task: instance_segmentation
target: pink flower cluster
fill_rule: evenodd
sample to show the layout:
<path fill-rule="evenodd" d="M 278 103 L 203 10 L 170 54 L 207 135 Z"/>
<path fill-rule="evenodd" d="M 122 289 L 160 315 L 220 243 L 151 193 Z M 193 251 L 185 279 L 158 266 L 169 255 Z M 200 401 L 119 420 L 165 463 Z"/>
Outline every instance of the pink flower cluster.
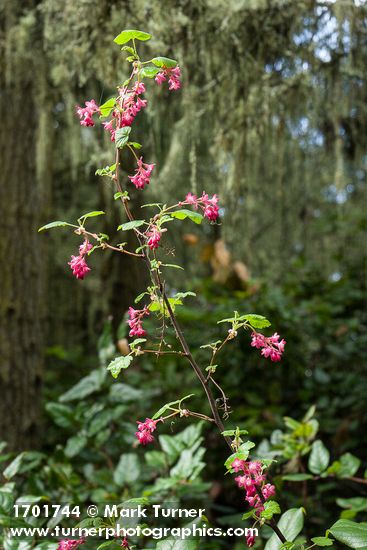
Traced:
<path fill-rule="evenodd" d="M 154 167 L 154 164 L 147 164 L 143 162 L 142 156 L 137 162 L 137 167 L 135 176 L 128 176 L 131 181 L 137 189 L 143 189 L 147 185 L 148 185 L 150 181 L 151 173 Z"/>
<path fill-rule="evenodd" d="M 147 243 L 150 249 L 152 250 L 158 248 L 159 243 L 161 238 L 161 233 L 158 227 L 153 225 L 146 235 L 149 237 Z"/>
<path fill-rule="evenodd" d="M 181 71 L 178 66 L 174 68 L 165 68 L 160 71 L 155 77 L 155 81 L 160 85 L 168 79 L 169 86 L 169 90 L 176 90 L 180 89 L 181 85 L 180 79 L 181 75 Z"/>
<path fill-rule="evenodd" d="M 185 200 L 179 204 L 181 205 L 193 205 L 196 209 L 200 207 L 203 211 L 205 217 L 206 217 L 211 221 L 217 220 L 219 213 L 218 198 L 215 193 L 210 199 L 209 195 L 203 192 L 201 197 L 198 197 L 190 192 L 186 196 Z"/>
<path fill-rule="evenodd" d="M 130 306 L 128 311 L 129 315 L 129 318 L 127 322 L 130 328 L 129 336 L 136 336 L 140 337 L 145 335 L 146 333 L 142 326 L 142 321 L 143 317 L 149 315 L 149 311 L 146 306 L 141 310 L 136 310 Z"/>
<path fill-rule="evenodd" d="M 283 353 L 286 341 L 283 339 L 279 341 L 280 336 L 276 332 L 270 337 L 266 337 L 263 335 L 254 331 L 252 334 L 251 346 L 261 350 L 261 354 L 268 359 L 270 357 L 271 361 L 276 362 L 280 361 Z"/>
<path fill-rule="evenodd" d="M 72 550 L 76 548 L 80 545 L 85 543 L 85 539 L 83 537 L 82 539 L 74 540 L 70 539 L 66 539 L 59 541 L 57 550 Z"/>
<path fill-rule="evenodd" d="M 79 255 L 77 256 L 71 255 L 71 261 L 67 263 L 71 267 L 74 276 L 78 279 L 83 279 L 87 275 L 90 270 L 85 260 L 86 254 L 92 249 L 92 245 L 91 245 L 86 238 L 79 248 Z"/>
<path fill-rule="evenodd" d="M 146 445 L 154 441 L 154 436 L 151 434 L 155 431 L 157 423 L 158 422 L 148 418 L 146 418 L 145 422 L 138 421 L 138 430 L 135 434 L 140 444 Z"/>
<path fill-rule="evenodd" d="M 258 493 L 259 490 L 265 500 L 266 500 L 275 494 L 275 487 L 268 483 L 263 483 L 266 481 L 266 477 L 262 470 L 262 464 L 257 461 L 251 461 L 247 462 L 236 458 L 231 465 L 232 469 L 237 473 L 241 473 L 241 475 L 237 476 L 235 480 L 239 488 L 245 489 L 246 493 L 246 500 L 257 512 L 261 512 L 264 508 L 263 504 Z"/>
<path fill-rule="evenodd" d="M 92 117 L 94 113 L 100 112 L 100 110 L 94 99 L 86 102 L 84 108 L 77 105 L 76 111 L 80 118 L 80 124 L 87 127 L 90 126 L 94 126 L 94 122 Z"/>
<path fill-rule="evenodd" d="M 119 94 L 120 98 L 118 102 L 119 108 L 114 111 L 114 115 L 117 119 L 117 127 L 131 126 L 140 110 L 147 106 L 147 100 L 144 100 L 138 97 L 146 91 L 144 83 L 136 82 L 132 90 L 130 90 L 125 87 L 119 88 Z"/>

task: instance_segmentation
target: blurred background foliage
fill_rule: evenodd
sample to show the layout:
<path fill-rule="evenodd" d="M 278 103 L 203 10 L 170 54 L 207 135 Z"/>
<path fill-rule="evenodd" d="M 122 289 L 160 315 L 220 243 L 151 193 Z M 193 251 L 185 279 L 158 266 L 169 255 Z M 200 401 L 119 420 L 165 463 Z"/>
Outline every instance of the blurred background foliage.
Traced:
<path fill-rule="evenodd" d="M 180 200 L 188 190 L 220 194 L 221 225 L 198 227 L 184 221 L 165 236 L 164 250 L 186 268 L 185 276 L 176 271 L 167 274 L 169 290 L 194 290 L 199 298 L 189 300 L 177 311 L 188 340 L 204 368 L 209 357 L 199 346 L 219 338 L 224 328 L 216 322 L 235 310 L 264 314 L 288 343 L 282 364 L 271 365 L 250 348 L 247 334 L 230 343 L 222 358 L 217 377 L 230 397 L 230 424 L 245 426 L 258 443 L 282 426 L 284 414 L 299 420 L 314 403 L 322 437 L 334 458 L 350 450 L 366 464 L 366 312 L 366 273 L 367 9 L 364 1 L 262 0 L 131 0 L 64 0 L 62 6 L 55 0 L 4 0 L 0 7 L 0 109 L 2 120 L 0 160 L 3 167 L 0 190 L 2 287 L 0 333 L 1 360 L 0 378 L 6 398 L 0 406 L 0 436 L 15 449 L 32 447 L 51 456 L 55 447 L 72 446 L 66 439 L 80 436 L 76 488 L 92 473 L 81 465 L 96 461 L 103 471 L 117 461 L 120 452 L 131 452 L 133 422 L 177 396 L 177 387 L 195 391 L 198 406 L 201 402 L 200 390 L 185 363 L 174 359 L 139 359 L 118 382 L 107 381 L 112 401 L 105 396 L 94 412 L 102 424 L 86 436 L 90 402 L 83 396 L 67 405 L 77 422 L 55 421 L 59 396 L 98 366 L 98 341 L 102 332 L 122 353 L 126 344 L 123 320 L 126 309 L 147 283 L 134 260 L 94 254 L 91 260 L 92 274 L 80 284 L 73 279 L 66 262 L 79 244 L 76 237 L 61 231 L 38 236 L 36 228 L 54 218 L 72 221 L 87 210 L 104 209 L 109 215 L 92 223 L 100 231 L 111 234 L 124 217 L 113 200 L 113 190 L 93 172 L 112 161 L 111 143 L 101 130 L 79 127 L 74 105 L 92 97 L 103 103 L 128 73 L 123 53 L 111 41 L 123 28 L 139 28 L 153 34 L 151 42 L 141 45 L 142 56 L 164 55 L 178 59 L 183 71 L 183 90 L 172 95 L 152 83 L 147 92 L 149 107 L 134 127 L 134 139 L 143 143 L 146 161 L 157 163 L 153 180 L 144 196 L 131 192 L 135 212 L 143 201 Z M 225 492 L 222 477 L 223 450 L 210 430 L 204 434 L 211 458 L 203 475 L 206 482 L 216 478 L 210 494 L 226 507 L 233 498 L 238 511 L 243 507 L 237 494 Z M 337 512 L 335 497 L 366 494 L 363 485 L 328 483 L 323 509 L 319 508 L 320 489 L 311 488 L 315 525 L 325 526 Z M 111 459 L 90 448 L 90 436 L 110 448 Z M 286 485 L 285 498 L 291 505 L 305 498 Z M 132 173 L 131 160 L 125 159 L 124 174 Z"/>

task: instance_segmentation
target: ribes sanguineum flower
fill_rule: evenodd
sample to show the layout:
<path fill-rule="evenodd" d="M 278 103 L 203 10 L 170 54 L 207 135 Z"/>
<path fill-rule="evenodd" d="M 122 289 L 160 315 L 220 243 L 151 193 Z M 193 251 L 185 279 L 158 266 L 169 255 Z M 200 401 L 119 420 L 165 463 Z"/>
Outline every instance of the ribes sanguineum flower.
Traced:
<path fill-rule="evenodd" d="M 180 79 L 181 75 L 181 71 L 178 66 L 173 68 L 164 68 L 156 75 L 155 80 L 159 85 L 166 81 L 168 79 L 169 86 L 169 90 L 176 90 L 180 89 L 181 85 Z"/>
<path fill-rule="evenodd" d="M 286 342 L 284 339 L 279 341 L 280 336 L 276 332 L 270 337 L 266 337 L 260 333 L 254 331 L 252 334 L 251 346 L 261 350 L 261 354 L 265 357 L 271 359 L 271 361 L 276 362 L 280 361 L 283 353 Z"/>
<path fill-rule="evenodd" d="M 73 550 L 79 546 L 85 543 L 85 539 L 83 537 L 82 539 L 74 540 L 70 539 L 66 539 L 59 541 L 57 550 Z"/>
<path fill-rule="evenodd" d="M 127 322 L 130 328 L 129 336 L 135 336 L 140 337 L 145 335 L 146 333 L 142 326 L 142 320 L 145 316 L 149 315 L 149 311 L 147 307 L 145 307 L 141 310 L 136 310 L 130 306 L 128 311 L 129 315 L 129 318 Z"/>
<path fill-rule="evenodd" d="M 148 236 L 148 240 L 147 243 L 150 249 L 152 250 L 158 248 L 161 237 L 162 232 L 160 231 L 158 227 L 153 225 L 150 229 L 146 234 Z"/>
<path fill-rule="evenodd" d="M 150 181 L 151 173 L 154 167 L 154 164 L 148 164 L 143 162 L 143 158 L 141 156 L 137 163 L 137 167 L 135 176 L 128 176 L 131 181 L 137 189 L 143 189 L 147 185 L 148 185 Z"/>
<path fill-rule="evenodd" d="M 255 536 L 252 534 L 248 534 L 246 538 L 246 543 L 248 547 L 252 547 L 255 543 Z"/>
<path fill-rule="evenodd" d="M 211 221 L 216 221 L 219 215 L 218 197 L 215 193 L 211 198 L 207 193 L 203 192 L 201 197 L 198 197 L 190 192 L 186 196 L 184 201 L 180 202 L 181 205 L 191 205 L 202 210 L 205 217 L 206 217 Z"/>
<path fill-rule="evenodd" d="M 140 444 L 146 445 L 154 441 L 154 437 L 152 434 L 155 430 L 158 421 L 153 420 L 149 418 L 146 418 L 145 422 L 138 421 L 138 430 L 135 434 Z"/>
<path fill-rule="evenodd" d="M 85 108 L 78 106 L 76 107 L 76 111 L 80 118 L 80 124 L 83 126 L 94 126 L 94 122 L 92 117 L 94 113 L 99 113 L 100 110 L 94 99 L 85 102 Z"/>
<path fill-rule="evenodd" d="M 262 464 L 258 461 L 247 461 L 236 459 L 231 464 L 232 469 L 237 473 L 241 473 L 235 479 L 238 487 L 245 490 L 246 494 L 246 500 L 257 512 L 261 512 L 264 508 L 259 493 L 262 494 L 263 500 L 266 500 L 275 494 L 275 488 L 272 484 L 266 483 L 266 477 L 263 471 Z"/>
<path fill-rule="evenodd" d="M 71 267 L 74 276 L 78 279 L 84 279 L 86 275 L 91 271 L 87 264 L 85 258 L 88 252 L 92 249 L 92 245 L 91 245 L 86 238 L 79 248 L 79 255 L 77 256 L 71 255 L 71 261 L 67 263 Z"/>

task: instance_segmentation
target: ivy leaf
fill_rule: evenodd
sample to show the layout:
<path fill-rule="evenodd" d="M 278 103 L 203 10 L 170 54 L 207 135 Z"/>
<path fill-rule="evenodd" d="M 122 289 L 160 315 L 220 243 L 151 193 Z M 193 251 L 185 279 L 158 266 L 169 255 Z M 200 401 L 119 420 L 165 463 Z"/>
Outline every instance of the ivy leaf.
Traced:
<path fill-rule="evenodd" d="M 106 369 L 110 371 L 113 378 L 117 378 L 122 369 L 125 369 L 129 367 L 133 359 L 134 358 L 130 355 L 126 355 L 128 356 L 122 356 L 117 358 L 111 362 L 110 363 Z"/>
<path fill-rule="evenodd" d="M 175 60 L 168 58 L 160 56 L 152 59 L 151 62 L 156 66 L 160 68 L 173 68 L 177 66 L 178 62 Z"/>
<path fill-rule="evenodd" d="M 122 45 L 130 41 L 136 39 L 134 40 L 146 41 L 150 39 L 151 35 L 145 32 L 137 30 L 131 30 L 125 30 L 120 33 L 114 40 L 114 42 L 120 45 Z"/>
<path fill-rule="evenodd" d="M 161 71 L 157 68 L 151 67 L 145 67 L 141 69 L 140 74 L 141 78 L 153 78 Z"/>
<path fill-rule="evenodd" d="M 75 227 L 75 226 L 69 223 L 62 221 L 55 221 L 47 224 L 38 229 L 38 233 L 39 232 L 50 229 L 51 228 L 57 227 L 61 227 L 68 226 Z"/>
<path fill-rule="evenodd" d="M 326 470 L 328 466 L 330 458 L 330 454 L 328 450 L 324 445 L 321 440 L 317 440 L 312 443 L 312 448 L 308 463 L 308 467 L 310 471 L 314 474 L 320 474 Z"/>
<path fill-rule="evenodd" d="M 145 220 L 134 220 L 120 225 L 119 227 L 118 225 L 118 230 L 126 231 L 129 230 L 139 227 L 145 223 Z"/>
<path fill-rule="evenodd" d="M 100 106 L 100 112 L 102 117 L 108 117 L 114 108 L 116 103 L 116 98 L 111 98 L 108 100 Z"/>
<path fill-rule="evenodd" d="M 116 148 L 122 149 L 120 148 L 122 148 L 127 144 L 129 139 L 129 135 L 131 131 L 131 127 L 129 126 L 125 126 L 127 127 L 120 128 L 116 130 L 115 137 L 115 142 Z"/>
<path fill-rule="evenodd" d="M 351 548 L 362 548 L 367 546 L 367 523 L 358 523 L 348 520 L 340 519 L 330 527 L 330 531 L 335 538 L 340 542 Z"/>
<path fill-rule="evenodd" d="M 182 209 L 170 213 L 170 216 L 181 220 L 188 218 L 192 221 L 197 224 L 201 224 L 203 217 L 200 213 L 197 212 L 184 209 Z"/>

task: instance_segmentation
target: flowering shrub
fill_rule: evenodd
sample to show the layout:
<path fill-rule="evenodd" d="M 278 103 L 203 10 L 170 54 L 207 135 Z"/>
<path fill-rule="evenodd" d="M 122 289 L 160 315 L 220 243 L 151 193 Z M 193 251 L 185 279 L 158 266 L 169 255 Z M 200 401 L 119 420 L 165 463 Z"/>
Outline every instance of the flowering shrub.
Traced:
<path fill-rule="evenodd" d="M 95 172 L 111 181 L 115 187 L 115 197 L 121 204 L 127 220 L 117 228 L 118 232 L 134 231 L 138 247 L 132 251 L 124 244 L 110 244 L 116 240 L 102 233 L 95 233 L 86 228 L 89 219 L 106 214 L 98 210 L 82 215 L 75 224 L 61 221 L 51 222 L 39 230 L 60 226 L 70 227 L 84 239 L 77 256 L 72 256 L 69 264 L 76 279 L 84 279 L 91 270 L 86 260 L 99 249 L 133 256 L 147 268 L 151 279 L 151 285 L 135 299 L 136 303 L 147 301 L 139 310 L 131 306 L 128 311 L 129 336 L 136 339 L 130 342 L 129 352 L 114 359 L 107 368 L 116 379 L 122 370 L 131 366 L 136 356 L 152 353 L 158 358 L 165 354 L 175 354 L 184 358 L 193 370 L 205 393 L 211 412 L 211 417 L 182 405 L 191 395 L 163 405 L 153 416 L 139 423 L 135 435 L 138 443 L 144 446 L 153 442 L 157 424 L 174 417 L 199 419 L 216 425 L 231 453 L 225 464 L 227 471 L 236 474 L 235 481 L 239 489 L 245 491 L 245 498 L 250 508 L 243 519 L 252 519 L 255 525 L 268 525 L 274 532 L 275 548 L 279 548 L 282 544 L 289 549 L 303 526 L 303 510 L 288 510 L 277 524 L 273 516 L 281 512 L 279 504 L 271 498 L 275 496 L 275 487 L 268 479 L 267 470 L 273 460 L 259 457 L 249 458 L 253 443 L 241 439 L 248 432 L 239 428 L 226 431 L 224 422 L 229 416 L 228 399 L 215 376 L 219 365 L 220 351 L 244 330 L 251 333 L 250 346 L 261 350 L 261 355 L 273 362 L 280 362 L 287 342 L 276 333 L 268 336 L 259 331 L 269 328 L 270 322 L 263 316 L 251 313 L 241 314 L 235 311 L 233 317 L 217 321 L 231 325 L 222 340 L 202 345 L 202 349 L 209 351 L 208 363 L 204 369 L 198 364 L 186 340 L 176 315 L 176 309 L 192 292 L 170 292 L 170 286 L 165 277 L 165 268 L 178 267 L 164 262 L 160 253 L 162 234 L 168 232 L 169 223 L 187 219 L 199 225 L 206 218 L 209 223 L 216 223 L 220 214 L 219 200 L 216 194 L 211 197 L 204 191 L 198 196 L 189 191 L 184 199 L 170 206 L 160 203 L 145 206 L 156 209 L 148 219 L 135 219 L 130 208 L 129 188 L 131 184 L 142 193 L 151 180 L 155 164 L 144 162 L 144 157 L 136 152 L 142 145 L 130 139 L 138 113 L 147 107 L 147 99 L 141 98 L 146 92 L 146 81 L 150 79 L 159 85 L 168 81 L 168 89 L 175 92 L 181 88 L 181 70 L 176 61 L 165 57 L 156 57 L 143 62 L 137 50 L 137 42 L 149 40 L 150 35 L 141 31 L 128 30 L 119 34 L 114 40 L 128 55 L 127 60 L 131 67 L 129 78 L 117 88 L 118 93 L 99 106 L 93 98 L 76 110 L 81 126 L 94 127 L 99 117 L 103 129 L 109 133 L 111 141 L 116 145 L 114 163 Z M 148 347 L 149 335 L 143 325 L 144 319 L 152 313 L 163 328 L 158 344 L 155 339 Z M 127 149 L 136 161 L 135 174 L 123 178 L 121 156 L 122 149 Z M 165 344 L 166 319 L 174 329 L 179 349 L 175 350 Z M 59 543 L 59 549 L 74 548 L 85 541 L 65 540 Z M 323 546 L 332 544 L 327 533 L 325 537 L 319 537 L 312 543 Z M 253 546 L 255 540 L 252 534 L 247 539 L 247 546 Z M 125 539 L 120 545 L 129 549 L 129 542 Z M 218 408 L 218 397 L 224 406 Z M 288 528 L 287 520 L 293 528 Z"/>

